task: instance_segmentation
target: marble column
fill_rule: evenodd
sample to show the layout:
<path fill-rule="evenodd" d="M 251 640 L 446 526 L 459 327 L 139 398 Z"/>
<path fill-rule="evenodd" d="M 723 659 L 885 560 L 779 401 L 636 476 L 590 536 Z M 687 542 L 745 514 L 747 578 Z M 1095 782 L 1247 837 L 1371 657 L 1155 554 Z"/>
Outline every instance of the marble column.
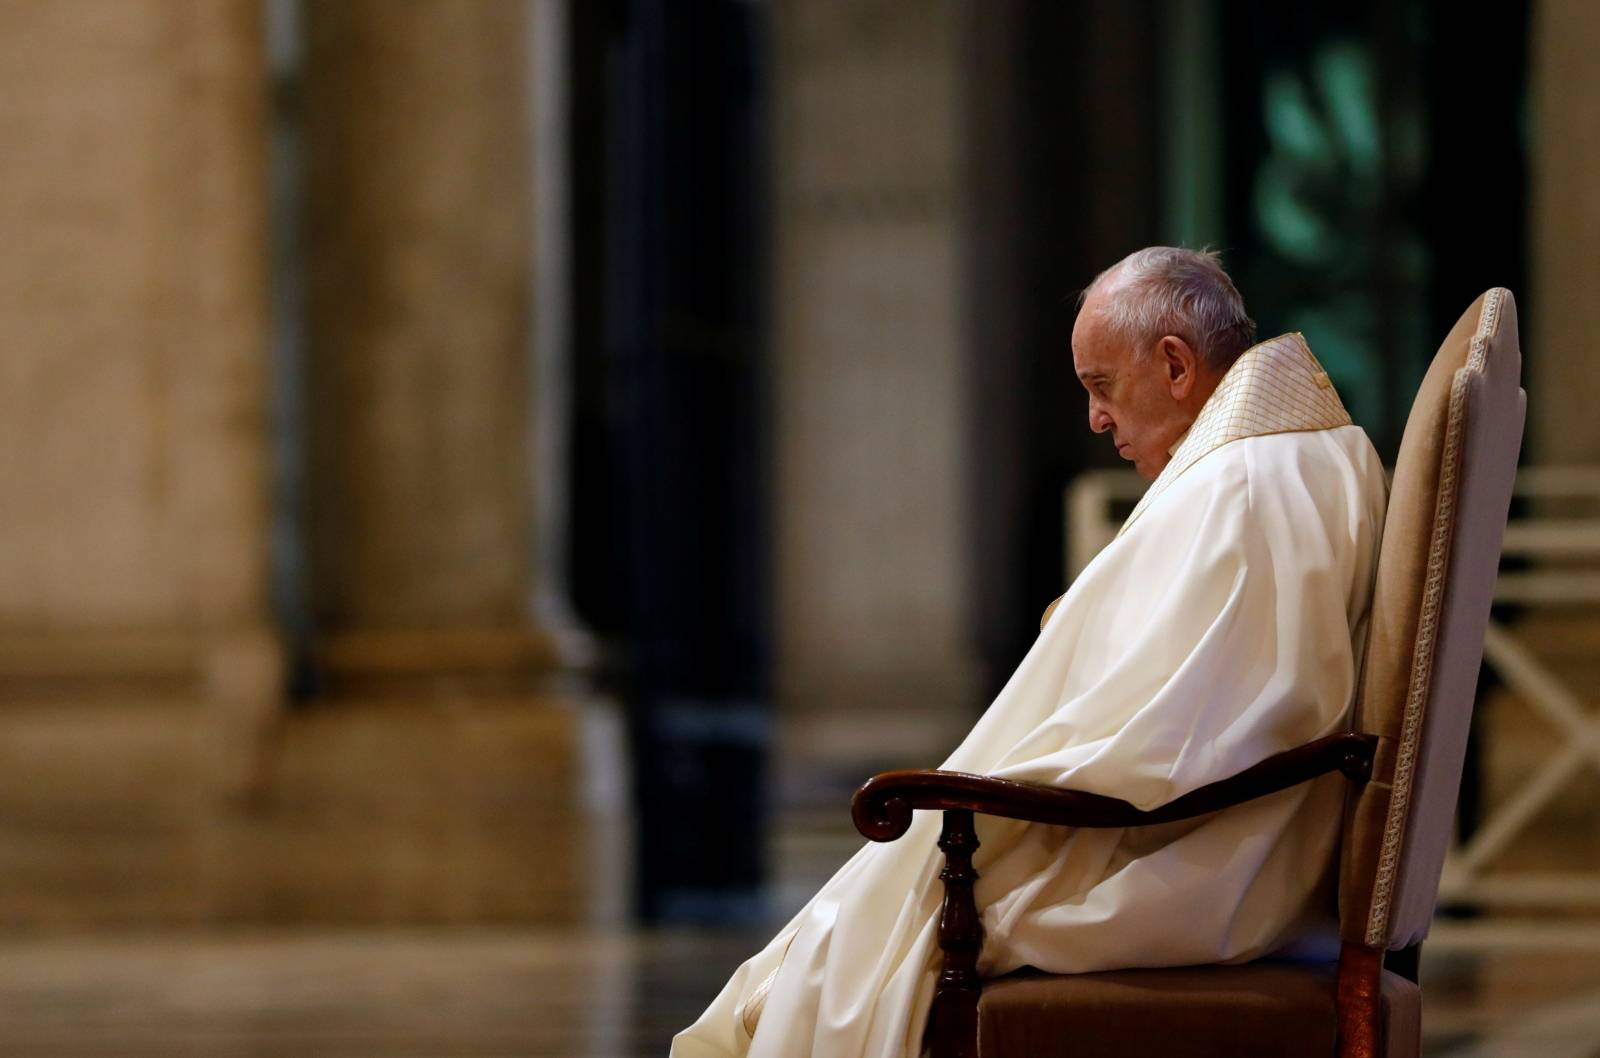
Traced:
<path fill-rule="evenodd" d="M 1600 463 L 1600 420 L 1591 411 L 1600 401 L 1600 378 L 1594 369 L 1600 322 L 1600 189 L 1593 176 L 1600 167 L 1600 124 L 1594 116 L 1600 101 L 1600 69 L 1592 59 L 1600 44 L 1600 7 L 1571 0 L 1544 0 L 1534 8 L 1530 66 L 1533 82 L 1530 147 L 1532 207 L 1529 252 L 1533 295 L 1521 316 L 1529 396 L 1528 459 L 1543 464 Z"/>
<path fill-rule="evenodd" d="M 310 594 L 318 658 L 327 673 L 342 676 L 515 675 L 563 663 L 564 642 L 532 618 L 539 589 L 533 417 L 534 263 L 529 4 L 491 0 L 343 0 L 306 5 L 305 72 L 306 216 L 310 260 L 307 377 L 309 431 L 307 457 Z"/>
<path fill-rule="evenodd" d="M 0 227 L 7 241 L 0 265 L 0 494 L 7 528 L 0 569 L 0 693 L 16 696 L 100 677 L 125 698 L 148 686 L 196 692 L 226 705 L 225 716 L 255 718 L 279 698 L 280 666 L 266 595 L 263 150 L 264 90 L 260 11 L 257 0 L 160 0 L 144 3 L 11 1 L 0 5 L 0 134 L 6 149 L 0 184 Z"/>
<path fill-rule="evenodd" d="M 962 335 L 958 200 L 958 4 L 865 1 L 847 4 L 779 3 L 775 9 L 775 390 L 777 401 L 777 683 L 790 745 L 828 758 L 888 746 L 924 763 L 952 746 L 978 710 L 975 654 L 968 630 L 967 399 Z"/>

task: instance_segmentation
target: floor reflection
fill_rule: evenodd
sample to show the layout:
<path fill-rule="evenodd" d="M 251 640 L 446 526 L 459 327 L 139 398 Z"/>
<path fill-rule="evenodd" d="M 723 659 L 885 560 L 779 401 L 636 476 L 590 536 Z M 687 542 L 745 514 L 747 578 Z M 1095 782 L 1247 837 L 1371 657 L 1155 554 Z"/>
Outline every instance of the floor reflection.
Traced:
<path fill-rule="evenodd" d="M 661 1058 L 673 1033 L 693 1019 L 764 936 L 739 932 L 450 931 L 444 932 L 321 932 L 296 935 L 206 935 L 20 940 L 0 944 L 0 1034 L 6 1055 L 87 1058 L 244 1058 L 399 1058 L 403 1056 L 562 1058 Z M 1442 924 L 1424 949 L 1425 1054 L 1442 1058 L 1587 1058 L 1600 1053 L 1600 928 L 1564 926 L 1554 929 Z"/>
<path fill-rule="evenodd" d="M 605 935 L 561 931 L 530 933 L 322 933 L 298 936 L 207 936 L 21 941 L 0 945 L 0 1033 L 6 1055 L 140 1057 L 147 1056 L 304 1056 L 623 1056 L 664 1054 L 668 1038 L 736 964 L 753 938 L 735 936 Z"/>
<path fill-rule="evenodd" d="M 802 731 L 780 756 L 772 848 L 773 914 L 765 929 L 630 931 L 619 924 L 626 856 L 616 852 L 625 798 L 590 786 L 578 760 L 621 760 L 620 740 L 604 709 L 460 702 L 425 706 L 394 703 L 297 714 L 284 735 L 272 801 L 244 815 L 192 797 L 204 749 L 181 710 L 141 711 L 135 723 L 110 710 L 13 710 L 7 721 L 15 763 L 0 783 L 0 866 L 0 1054 L 7 1058 L 424 1058 L 665 1058 L 670 1038 L 709 1004 L 731 975 L 862 844 L 844 809 L 854 785 L 875 771 L 938 757 L 929 747 L 900 743 L 890 756 L 855 738 L 853 728 Z M 1440 919 L 1423 949 L 1425 1054 L 1439 1058 L 1600 1057 L 1600 916 L 1520 920 L 1488 914 L 1472 919 Z M 1588 867 L 1595 833 L 1588 823 L 1553 813 L 1519 839 L 1517 862 L 1540 868 Z M 1536 745 L 1499 770 L 1534 767 Z M 120 722 L 143 741 L 117 740 Z M 63 745 L 80 764 L 63 771 Z M 169 875 L 191 880 L 173 891 Z"/>

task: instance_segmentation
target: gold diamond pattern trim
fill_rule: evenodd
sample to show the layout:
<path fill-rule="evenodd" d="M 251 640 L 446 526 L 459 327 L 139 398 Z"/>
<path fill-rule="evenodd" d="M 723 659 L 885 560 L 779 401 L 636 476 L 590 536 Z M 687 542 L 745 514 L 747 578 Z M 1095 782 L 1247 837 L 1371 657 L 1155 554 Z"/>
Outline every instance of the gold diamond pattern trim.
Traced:
<path fill-rule="evenodd" d="M 1279 433 L 1332 429 L 1353 423 L 1325 371 L 1312 353 L 1301 332 L 1291 332 L 1254 345 L 1235 361 L 1204 406 L 1165 468 L 1151 485 L 1119 531 L 1124 532 L 1177 478 L 1210 452 L 1236 439 Z"/>

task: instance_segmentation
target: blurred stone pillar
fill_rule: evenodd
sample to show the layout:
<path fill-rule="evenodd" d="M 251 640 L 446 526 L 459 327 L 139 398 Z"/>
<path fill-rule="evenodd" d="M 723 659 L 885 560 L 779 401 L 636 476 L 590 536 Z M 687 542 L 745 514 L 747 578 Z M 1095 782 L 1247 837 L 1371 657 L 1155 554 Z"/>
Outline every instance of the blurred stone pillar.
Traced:
<path fill-rule="evenodd" d="M 0 564 L 0 687 L 11 696 L 102 678 L 120 697 L 135 697 L 140 687 L 197 690 L 229 705 L 225 715 L 253 722 L 278 699 L 280 671 L 266 595 L 264 200 L 264 85 L 260 8 L 255 0 L 54 3 L 13 1 L 0 4 L 0 228 L 7 242 L 0 269 L 0 494 L 7 529 Z"/>
<path fill-rule="evenodd" d="M 306 201 L 310 261 L 307 377 L 309 436 L 307 447 L 309 586 L 318 661 L 334 679 L 395 676 L 513 677 L 565 662 L 562 639 L 535 624 L 536 567 L 532 384 L 534 274 L 529 5 L 497 0 L 341 0 L 306 4 Z"/>
<path fill-rule="evenodd" d="M 1531 191 L 1532 218 L 1529 251 L 1533 287 L 1522 317 L 1529 392 L 1528 456 L 1541 464 L 1600 463 L 1600 419 L 1591 411 L 1600 400 L 1600 376 L 1593 370 L 1600 341 L 1600 189 L 1593 175 L 1600 170 L 1600 124 L 1594 113 L 1600 98 L 1600 67 L 1592 59 L 1600 44 L 1600 6 L 1568 0 L 1545 0 L 1534 8 L 1530 69 L 1532 78 Z"/>
<path fill-rule="evenodd" d="M 855 753 L 933 762 L 963 734 L 979 707 L 975 650 L 969 632 L 968 392 L 961 306 L 958 4 L 908 4 L 883 0 L 824 5 L 795 0 L 775 6 L 775 317 L 777 424 L 777 673 L 788 751 L 813 753 L 836 762 Z"/>

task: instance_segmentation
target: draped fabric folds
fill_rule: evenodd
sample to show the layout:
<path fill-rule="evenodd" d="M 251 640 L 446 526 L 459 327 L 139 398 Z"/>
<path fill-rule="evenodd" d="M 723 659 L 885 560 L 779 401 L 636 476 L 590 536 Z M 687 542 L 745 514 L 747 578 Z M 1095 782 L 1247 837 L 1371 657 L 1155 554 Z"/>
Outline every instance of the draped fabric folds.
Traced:
<path fill-rule="evenodd" d="M 1364 432 L 1349 423 L 1303 339 L 1291 334 L 1255 347 L 1237 361 L 1173 457 L 1182 470 L 1161 477 L 1122 533 L 1078 576 L 1011 677 L 968 736 L 940 766 L 1114 796 L 1150 809 L 1276 753 L 1348 727 L 1386 495 L 1382 467 Z M 1049 827 L 978 815 L 977 900 L 986 933 L 978 969 L 991 977 L 1027 964 L 1053 973 L 1247 960 L 1291 949 L 1329 921 L 1343 790 L 1336 774 L 1193 820 L 1120 831 Z M 923 812 L 898 842 L 863 845 L 767 946 L 740 966 L 702 1016 L 674 1039 L 670 1058 L 916 1058 L 937 973 L 938 813 Z M 1308 384 L 1317 399 L 1294 411 Z"/>

